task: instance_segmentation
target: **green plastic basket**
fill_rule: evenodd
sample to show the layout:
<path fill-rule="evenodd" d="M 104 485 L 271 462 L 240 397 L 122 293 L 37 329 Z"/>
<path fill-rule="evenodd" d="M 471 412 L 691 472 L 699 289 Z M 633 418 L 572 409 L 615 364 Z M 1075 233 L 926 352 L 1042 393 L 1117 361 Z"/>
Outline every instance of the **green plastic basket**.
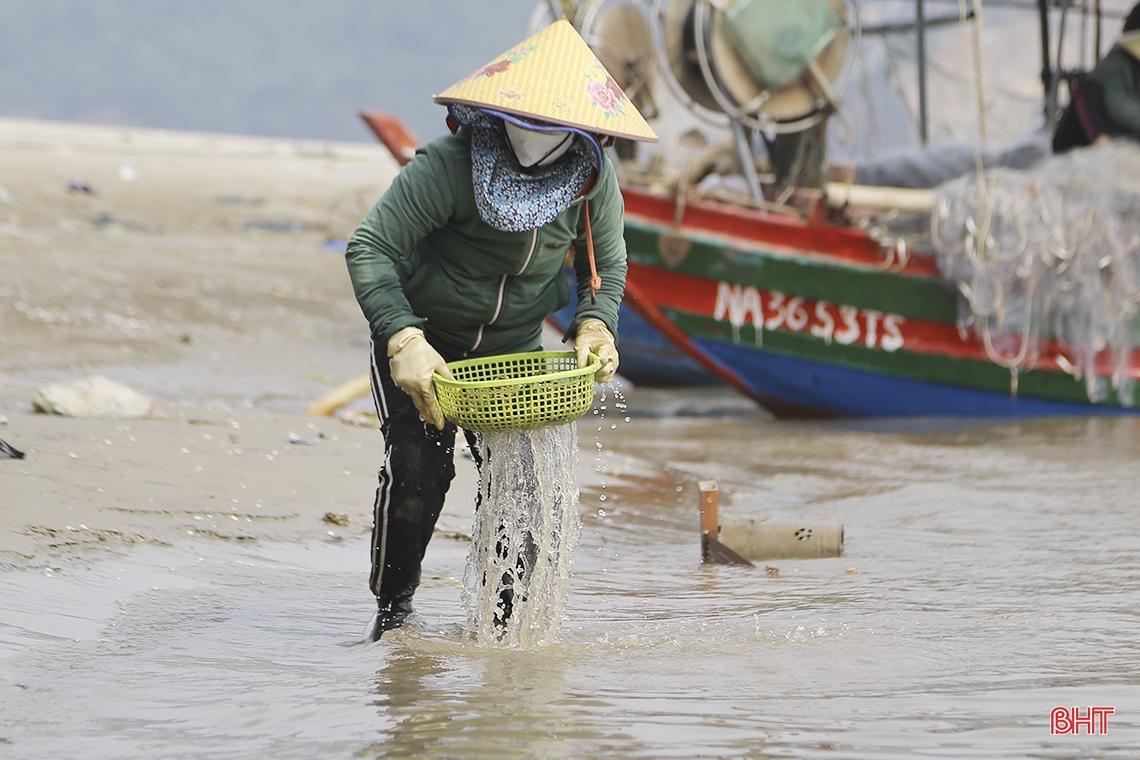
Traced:
<path fill-rule="evenodd" d="M 591 354 L 592 363 L 584 368 L 578 369 L 575 353 L 568 351 L 546 351 L 502 355 L 452 362 L 447 365 L 455 380 L 448 380 L 437 374 L 432 377 L 441 409 L 447 419 L 466 429 L 482 432 L 497 432 L 537 428 L 570 422 L 585 414 L 593 404 L 594 378 L 602 363 Z"/>

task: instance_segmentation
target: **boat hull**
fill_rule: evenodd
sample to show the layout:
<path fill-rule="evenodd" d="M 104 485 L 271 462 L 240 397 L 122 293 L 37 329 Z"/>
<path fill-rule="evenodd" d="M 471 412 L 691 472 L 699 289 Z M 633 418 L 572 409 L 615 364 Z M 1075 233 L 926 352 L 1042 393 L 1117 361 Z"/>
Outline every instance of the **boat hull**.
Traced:
<path fill-rule="evenodd" d="M 685 387 L 715 384 L 719 382 L 692 358 L 664 337 L 625 302 L 619 307 L 618 346 L 620 357 L 619 373 L 634 384 L 651 387 Z M 565 274 L 570 283 L 572 301 L 567 307 L 551 315 L 547 320 L 558 332 L 565 333 L 573 320 L 577 304 L 575 275 L 572 269 L 566 269 Z"/>
<path fill-rule="evenodd" d="M 784 417 L 962 416 L 993 417 L 1027 417 L 1098 414 L 1122 414 L 1131 411 L 1116 407 L 1099 407 L 1088 404 L 1060 402 L 1013 393 L 989 391 L 886 374 L 710 340 L 695 340 L 696 347 L 743 377 L 754 398 L 763 399 Z"/>
<path fill-rule="evenodd" d="M 977 336 L 956 329 L 957 296 L 939 277 L 934 258 L 922 255 L 901 256 L 879 245 L 861 230 L 816 219 L 812 221 L 729 205 L 699 201 L 687 204 L 679 222 L 673 200 L 625 186 L 627 248 L 630 264 L 625 301 L 620 312 L 621 372 L 638 385 L 687 385 L 719 380 L 748 395 L 778 415 L 791 417 L 951 415 L 956 416 L 1027 416 L 1135 413 L 1136 394 L 1090 403 L 1084 383 L 1063 371 L 1073 365 L 1062 346 L 1048 345 L 1031 367 L 1015 373 L 995 363 Z M 402 165 L 409 160 L 418 142 L 395 116 L 363 111 L 361 116 Z M 575 313 L 573 303 L 549 320 L 563 332 Z M 1128 376 L 1140 380 L 1140 357 L 1133 355 Z"/>
<path fill-rule="evenodd" d="M 701 203 L 678 231 L 672 228 L 668 202 L 627 191 L 626 238 L 630 261 L 626 301 L 646 322 L 710 373 L 784 417 L 896 416 L 1034 416 L 1136 413 L 1114 394 L 1103 403 L 1090 403 L 1084 383 L 1062 370 L 1068 363 L 1062 346 L 1048 345 L 1032 367 L 1015 372 L 993 361 L 977 335 L 957 329 L 957 294 L 938 277 L 934 259 L 919 255 L 899 260 L 851 228 L 813 228 L 799 221 Z"/>

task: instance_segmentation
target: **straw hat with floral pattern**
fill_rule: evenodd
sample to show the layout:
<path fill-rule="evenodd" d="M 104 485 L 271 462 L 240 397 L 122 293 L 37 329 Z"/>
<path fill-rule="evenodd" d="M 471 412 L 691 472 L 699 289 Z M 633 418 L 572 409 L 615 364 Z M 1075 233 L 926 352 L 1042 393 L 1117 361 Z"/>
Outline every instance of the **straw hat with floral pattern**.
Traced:
<path fill-rule="evenodd" d="M 657 136 L 571 24 L 564 19 L 554 23 L 477 70 L 435 97 L 435 103 L 465 105 L 489 112 L 537 120 L 602 135 L 651 142 L 657 141 Z"/>

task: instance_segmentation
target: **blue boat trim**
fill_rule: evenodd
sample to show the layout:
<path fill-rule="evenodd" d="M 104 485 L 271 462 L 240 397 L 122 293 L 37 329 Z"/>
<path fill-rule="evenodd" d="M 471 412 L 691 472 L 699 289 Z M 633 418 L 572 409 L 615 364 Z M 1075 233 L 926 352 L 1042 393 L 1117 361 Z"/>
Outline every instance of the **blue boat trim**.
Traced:
<path fill-rule="evenodd" d="M 770 396 L 787 405 L 817 410 L 820 416 L 933 416 L 1018 417 L 1110 415 L 1138 414 L 1140 410 L 1108 406 L 1086 405 L 1012 396 L 1007 394 L 904 378 L 785 355 L 757 348 L 692 337 L 693 346 L 733 369 L 754 391 L 755 397 Z"/>

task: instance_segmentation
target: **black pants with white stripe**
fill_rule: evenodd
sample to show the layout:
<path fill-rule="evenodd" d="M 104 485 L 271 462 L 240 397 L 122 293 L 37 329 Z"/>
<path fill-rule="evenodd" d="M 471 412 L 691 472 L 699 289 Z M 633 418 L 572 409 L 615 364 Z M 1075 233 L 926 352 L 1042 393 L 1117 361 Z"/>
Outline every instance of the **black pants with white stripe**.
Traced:
<path fill-rule="evenodd" d="M 393 383 L 385 346 L 373 344 L 372 379 L 373 395 L 384 439 L 385 452 L 376 492 L 370 585 L 381 610 L 409 601 L 419 584 L 421 563 L 454 475 L 454 444 L 457 428 L 450 421 L 441 432 L 421 419 L 410 397 Z M 441 351 L 447 361 L 456 359 Z"/>

